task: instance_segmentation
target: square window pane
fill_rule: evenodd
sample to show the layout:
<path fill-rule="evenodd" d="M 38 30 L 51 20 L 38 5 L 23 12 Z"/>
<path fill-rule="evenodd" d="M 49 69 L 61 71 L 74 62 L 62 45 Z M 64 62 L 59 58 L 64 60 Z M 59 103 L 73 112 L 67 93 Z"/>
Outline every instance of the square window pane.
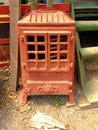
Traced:
<path fill-rule="evenodd" d="M 60 51 L 66 51 L 67 49 L 67 45 L 63 44 L 60 44 Z"/>
<path fill-rule="evenodd" d="M 28 51 L 35 51 L 35 45 L 28 45 Z"/>
<path fill-rule="evenodd" d="M 45 54 L 38 54 L 38 60 L 45 60 Z"/>
<path fill-rule="evenodd" d="M 27 36 L 27 42 L 35 42 L 35 37 L 33 36 Z"/>
<path fill-rule="evenodd" d="M 37 42 L 44 42 L 45 41 L 45 37 L 43 36 L 37 36 Z"/>
<path fill-rule="evenodd" d="M 45 46 L 43 45 L 38 45 L 38 51 L 45 51 Z"/>
<path fill-rule="evenodd" d="M 67 54 L 65 53 L 60 53 L 60 59 L 63 59 L 61 60 L 66 59 L 67 59 Z"/>
<path fill-rule="evenodd" d="M 50 42 L 57 42 L 57 39 L 58 37 L 54 35 L 52 36 L 50 36 Z"/>
<path fill-rule="evenodd" d="M 65 35 L 61 35 L 60 38 L 60 42 L 67 42 L 67 36 Z"/>
<path fill-rule="evenodd" d="M 28 54 L 28 59 L 35 59 L 35 54 Z"/>
<path fill-rule="evenodd" d="M 50 55 L 50 59 L 53 60 L 57 60 L 57 53 L 51 53 Z"/>
<path fill-rule="evenodd" d="M 50 46 L 50 51 L 57 51 L 57 45 L 53 44 L 51 45 Z"/>

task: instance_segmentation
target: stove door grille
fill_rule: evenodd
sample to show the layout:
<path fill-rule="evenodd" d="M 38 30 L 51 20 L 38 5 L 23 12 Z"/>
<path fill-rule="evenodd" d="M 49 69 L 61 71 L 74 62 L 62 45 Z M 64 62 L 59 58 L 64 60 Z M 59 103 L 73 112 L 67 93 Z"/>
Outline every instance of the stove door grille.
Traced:
<path fill-rule="evenodd" d="M 24 31 L 25 46 L 26 50 L 25 49 L 26 53 L 26 60 L 27 64 L 26 62 L 26 67 L 28 71 L 43 71 L 47 70 L 47 32 L 45 31 L 40 32 L 36 31 L 38 32 L 32 31 Z"/>
<path fill-rule="evenodd" d="M 50 72 L 69 71 L 70 55 L 70 46 L 71 32 L 69 31 L 47 31 L 24 31 L 24 37 L 26 56 L 26 65 L 27 71 L 50 71 Z"/>
<path fill-rule="evenodd" d="M 68 71 L 69 69 L 70 53 L 70 46 L 71 32 L 69 31 L 51 31 L 53 32 L 49 32 L 48 35 L 48 54 L 49 58 L 48 56 L 49 62 L 49 71 Z"/>

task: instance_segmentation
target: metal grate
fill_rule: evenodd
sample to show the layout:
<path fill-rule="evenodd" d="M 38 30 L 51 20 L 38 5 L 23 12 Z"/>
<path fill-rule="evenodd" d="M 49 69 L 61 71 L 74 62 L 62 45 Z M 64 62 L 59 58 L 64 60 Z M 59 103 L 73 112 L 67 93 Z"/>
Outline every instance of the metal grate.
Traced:
<path fill-rule="evenodd" d="M 68 43 L 71 35 L 69 31 L 65 31 L 61 33 L 59 31 L 55 33 L 55 31 L 49 32 L 42 32 L 42 31 L 38 33 L 32 31 L 31 34 L 29 31 L 25 33 L 25 37 L 26 41 L 25 40 L 26 45 L 27 55 L 27 69 L 33 71 L 31 70 L 40 71 L 68 71 L 69 62 L 68 61 L 70 60 L 68 54 L 70 48 Z"/>
<path fill-rule="evenodd" d="M 36 32 L 28 33 L 29 32 L 25 33 L 25 37 L 26 41 L 25 44 L 26 42 L 27 57 L 27 69 L 33 71 L 31 70 L 35 71 L 33 70 L 38 71 L 45 71 L 47 68 L 47 43 L 46 38 L 47 40 L 47 34 L 45 33 L 34 33 Z"/>
<path fill-rule="evenodd" d="M 50 44 L 48 45 L 49 61 L 49 71 L 64 71 L 68 70 L 69 57 L 68 54 L 70 47 L 69 47 L 70 45 L 68 44 L 70 37 L 70 32 L 66 31 L 61 32 L 57 31 L 59 32 L 50 32 L 49 35 L 48 41 Z"/>

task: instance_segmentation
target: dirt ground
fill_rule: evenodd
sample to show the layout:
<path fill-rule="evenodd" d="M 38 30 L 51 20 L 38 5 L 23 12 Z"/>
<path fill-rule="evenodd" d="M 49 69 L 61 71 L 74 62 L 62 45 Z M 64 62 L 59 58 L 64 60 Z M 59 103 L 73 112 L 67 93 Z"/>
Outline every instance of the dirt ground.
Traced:
<path fill-rule="evenodd" d="M 7 68 L 3 69 L 0 69 L 0 130 L 32 130 L 35 128 L 30 128 L 29 123 L 29 122 L 31 118 L 36 112 L 40 111 L 40 112 L 48 114 L 50 116 L 54 117 L 54 118 L 68 126 L 69 126 L 69 130 L 98 130 L 98 107 L 93 108 L 89 109 L 81 109 L 79 106 L 80 103 L 84 103 L 86 102 L 86 98 L 83 91 L 77 84 L 77 81 L 75 84 L 75 97 L 77 104 L 76 106 L 69 108 L 66 107 L 66 103 L 68 99 L 68 97 L 66 96 L 33 96 L 29 97 L 28 102 L 25 106 L 20 106 L 17 99 L 17 94 L 10 91 L 9 88 L 9 69 Z"/>

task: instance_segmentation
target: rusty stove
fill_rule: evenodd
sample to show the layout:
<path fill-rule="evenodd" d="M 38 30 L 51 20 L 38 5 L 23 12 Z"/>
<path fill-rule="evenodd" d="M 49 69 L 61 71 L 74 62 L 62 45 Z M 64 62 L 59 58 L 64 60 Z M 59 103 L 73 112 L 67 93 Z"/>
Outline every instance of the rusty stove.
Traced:
<path fill-rule="evenodd" d="M 23 88 L 20 94 L 20 100 L 23 104 L 27 102 L 27 97 L 30 95 L 68 95 L 70 100 L 69 102 L 71 106 L 75 103 L 73 94 L 74 84 L 74 60 L 75 52 L 74 54 L 75 48 L 75 22 L 71 19 L 69 15 L 64 12 L 55 10 L 53 9 L 48 9 L 44 10 L 40 9 L 38 10 L 32 10 L 28 15 L 23 18 L 18 22 L 19 42 L 20 52 L 21 68 L 22 80 Z"/>

